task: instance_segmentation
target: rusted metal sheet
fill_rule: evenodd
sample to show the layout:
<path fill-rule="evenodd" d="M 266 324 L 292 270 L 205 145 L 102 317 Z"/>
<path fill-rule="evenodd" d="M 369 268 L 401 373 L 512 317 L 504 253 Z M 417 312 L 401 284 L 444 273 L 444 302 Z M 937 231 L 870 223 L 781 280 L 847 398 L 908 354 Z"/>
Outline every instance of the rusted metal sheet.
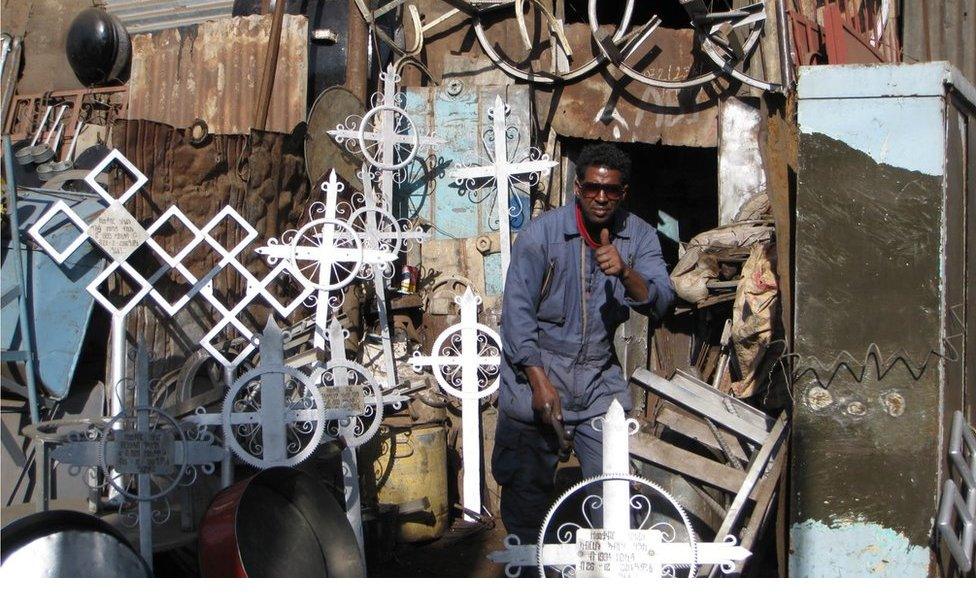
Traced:
<path fill-rule="evenodd" d="M 903 37 L 903 57 L 906 62 L 937 60 L 948 60 L 956 66 L 969 81 L 976 81 L 976 6 L 973 0 L 912 0 L 902 3 Z"/>
<path fill-rule="evenodd" d="M 306 177 L 303 155 L 304 127 L 291 134 L 256 132 L 250 136 L 232 135 L 214 135 L 202 146 L 191 145 L 187 131 L 156 123 L 129 120 L 116 122 L 113 143 L 149 179 L 147 184 L 126 206 L 142 224 L 154 220 L 171 205 L 177 205 L 195 225 L 202 226 L 223 206 L 231 205 L 256 229 L 259 235 L 253 244 L 239 254 L 242 264 L 258 277 L 265 277 L 269 267 L 253 249 L 297 223 L 304 213 L 309 196 L 310 186 Z M 198 341 L 216 320 L 208 304 L 195 297 L 173 319 L 163 318 L 150 307 L 141 305 L 131 312 L 128 321 L 129 340 L 144 336 L 148 348 L 154 357 L 152 378 L 183 365 L 187 356 L 196 350 Z M 214 291 L 231 306 L 241 298 L 244 282 L 232 269 L 225 269 L 214 278 Z M 176 223 L 172 230 L 165 230 L 158 240 L 165 251 L 174 253 L 188 242 L 191 232 Z M 183 261 L 196 277 L 201 278 L 216 264 L 215 253 L 194 252 Z M 189 287 L 174 270 L 155 287 L 169 299 L 175 298 Z M 244 232 L 228 220 L 214 231 L 214 238 L 226 247 L 232 247 Z M 244 322 L 255 331 L 261 330 L 268 317 L 267 307 L 253 306 L 242 314 Z M 135 256 L 132 262 L 143 273 L 157 266 L 151 256 Z M 275 291 L 283 299 L 288 288 L 279 286 Z M 298 310 L 293 318 L 298 319 L 305 315 Z"/>
<path fill-rule="evenodd" d="M 196 119 L 203 119 L 212 134 L 246 134 L 252 128 L 260 76 L 272 24 L 272 16 L 251 16 L 222 19 L 180 29 L 171 29 L 132 37 L 133 53 L 130 87 L 129 119 L 154 121 L 180 128 L 187 127 Z M 305 118 L 307 79 L 307 19 L 303 16 L 285 14 L 281 34 L 281 43 L 266 127 L 269 132 L 289 133 Z"/>

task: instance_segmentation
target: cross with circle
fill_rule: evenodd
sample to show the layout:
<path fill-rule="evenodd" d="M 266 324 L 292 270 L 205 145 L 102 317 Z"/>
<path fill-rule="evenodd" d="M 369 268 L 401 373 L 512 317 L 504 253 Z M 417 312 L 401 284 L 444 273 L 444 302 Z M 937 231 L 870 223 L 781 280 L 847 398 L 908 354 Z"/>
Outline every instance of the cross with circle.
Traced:
<path fill-rule="evenodd" d="M 461 321 L 443 331 L 434 342 L 431 356 L 426 357 L 417 352 L 409 361 L 414 370 L 419 372 L 425 367 L 430 367 L 441 388 L 447 393 L 462 400 L 463 490 L 463 505 L 465 509 L 465 520 L 474 521 L 473 515 L 481 514 L 481 493 L 480 478 L 481 468 L 480 445 L 480 399 L 495 392 L 499 385 L 498 374 L 501 344 L 499 336 L 491 329 L 477 322 L 478 305 L 483 301 L 468 287 L 461 296 L 455 297 L 455 302 L 460 306 Z M 449 382 L 444 373 L 445 368 L 449 368 Z"/>

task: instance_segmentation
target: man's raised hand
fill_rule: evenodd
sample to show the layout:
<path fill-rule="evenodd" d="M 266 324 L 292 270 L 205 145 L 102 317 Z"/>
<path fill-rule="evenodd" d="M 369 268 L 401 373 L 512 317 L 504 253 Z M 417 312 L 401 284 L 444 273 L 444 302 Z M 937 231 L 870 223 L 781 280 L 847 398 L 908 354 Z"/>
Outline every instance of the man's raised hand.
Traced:
<path fill-rule="evenodd" d="M 605 274 L 609 276 L 620 276 L 624 271 L 624 263 L 617 250 L 611 243 L 609 229 L 603 228 L 600 235 L 600 247 L 596 249 L 595 255 L 597 263 Z"/>

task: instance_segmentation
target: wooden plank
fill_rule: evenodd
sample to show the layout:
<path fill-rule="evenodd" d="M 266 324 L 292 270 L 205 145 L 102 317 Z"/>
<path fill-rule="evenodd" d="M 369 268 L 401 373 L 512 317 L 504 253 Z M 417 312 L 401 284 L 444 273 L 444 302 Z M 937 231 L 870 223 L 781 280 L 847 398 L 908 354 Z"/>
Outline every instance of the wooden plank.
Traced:
<path fill-rule="evenodd" d="M 645 369 L 637 369 L 631 376 L 631 380 L 640 385 L 647 388 L 692 411 L 713 420 L 717 425 L 721 425 L 760 444 L 768 437 L 768 431 L 764 428 L 757 425 L 727 411 L 720 401 L 716 403 L 713 397 L 706 397 L 695 394 L 671 381 L 665 379 Z"/>
<path fill-rule="evenodd" d="M 671 445 L 644 432 L 638 432 L 631 437 L 630 454 L 637 458 L 676 472 L 692 479 L 706 483 L 730 492 L 737 492 L 741 490 L 747 474 L 694 453 Z"/>
<path fill-rule="evenodd" d="M 722 540 L 735 528 L 747 500 L 754 497 L 758 491 L 757 484 L 763 476 L 770 458 L 781 446 L 788 429 L 789 418 L 784 410 L 778 419 L 769 435 L 755 456 L 742 485 L 735 497 L 719 530 L 716 534 L 715 539 Z M 714 568 L 710 567 L 702 571 L 702 576 L 711 577 L 718 571 Z"/>
<path fill-rule="evenodd" d="M 717 389 L 705 382 L 684 371 L 679 369 L 671 380 L 676 384 L 690 391 L 712 395 L 725 406 L 732 405 L 737 416 L 768 432 L 775 421 L 764 412 L 732 396 L 721 392 Z"/>
<path fill-rule="evenodd" d="M 762 532 L 768 519 L 769 513 L 773 506 L 786 462 L 787 454 L 785 447 L 777 452 L 768 473 L 764 475 L 756 487 L 755 498 L 755 504 L 748 520 L 740 532 L 740 545 L 750 550 L 754 547 L 755 541 Z"/>
<path fill-rule="evenodd" d="M 657 416 L 657 422 L 662 424 L 675 431 L 719 451 L 723 451 L 712 432 L 705 423 L 670 403 L 665 402 Z M 719 430 L 719 434 L 726 443 L 734 456 L 739 459 L 747 462 L 748 458 L 737 437 L 724 431 Z"/>

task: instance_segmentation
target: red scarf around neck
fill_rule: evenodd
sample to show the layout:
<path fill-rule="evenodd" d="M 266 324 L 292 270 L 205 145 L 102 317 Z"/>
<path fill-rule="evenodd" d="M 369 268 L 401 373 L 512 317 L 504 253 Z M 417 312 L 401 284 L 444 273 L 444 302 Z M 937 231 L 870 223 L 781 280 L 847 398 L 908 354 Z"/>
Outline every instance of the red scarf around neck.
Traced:
<path fill-rule="evenodd" d="M 599 248 L 600 246 L 591 236 L 586 228 L 581 209 L 577 202 L 575 207 L 576 213 L 576 220 L 577 226 L 582 238 L 587 245 L 593 249 Z"/>

